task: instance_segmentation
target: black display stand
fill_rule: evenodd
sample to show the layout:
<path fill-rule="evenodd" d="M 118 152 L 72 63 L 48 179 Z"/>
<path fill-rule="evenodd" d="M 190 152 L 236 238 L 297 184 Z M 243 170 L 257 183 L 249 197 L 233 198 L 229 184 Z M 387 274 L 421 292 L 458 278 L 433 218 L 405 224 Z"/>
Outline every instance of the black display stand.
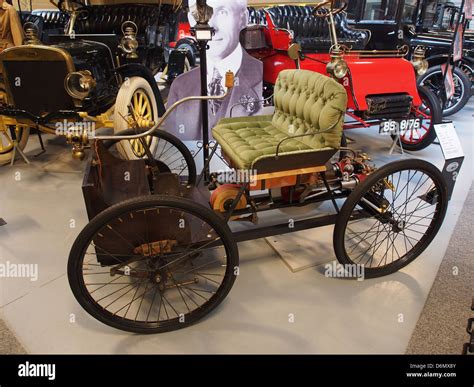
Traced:
<path fill-rule="evenodd" d="M 448 191 L 448 200 L 451 200 L 459 174 L 461 170 L 465 157 L 458 137 L 454 127 L 453 122 L 447 121 L 442 123 L 444 124 L 435 125 L 435 129 L 437 133 L 441 148 L 444 156 L 445 162 L 442 173 L 447 185 Z"/>
<path fill-rule="evenodd" d="M 208 24 L 198 24 L 197 26 L 191 29 L 191 32 L 198 42 L 200 59 L 201 97 L 208 97 L 207 66 L 207 56 L 208 42 L 211 40 L 215 30 Z M 202 100 L 201 104 L 203 150 L 204 168 L 203 173 L 204 182 L 208 184 L 210 175 L 209 156 L 209 115 L 208 117 L 209 106 L 207 100 Z"/>

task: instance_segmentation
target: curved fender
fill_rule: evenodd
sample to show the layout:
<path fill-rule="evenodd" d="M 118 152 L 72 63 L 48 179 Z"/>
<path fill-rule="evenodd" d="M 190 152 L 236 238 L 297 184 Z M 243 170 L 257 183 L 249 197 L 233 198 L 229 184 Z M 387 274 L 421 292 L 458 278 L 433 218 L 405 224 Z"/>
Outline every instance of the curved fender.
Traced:
<path fill-rule="evenodd" d="M 408 61 L 402 58 L 353 58 L 345 57 L 350 70 L 352 89 L 354 98 L 360 110 L 364 111 L 368 109 L 366 97 L 372 95 L 389 94 L 406 93 L 414 98 L 413 102 L 415 106 L 420 106 L 422 102 L 417 90 L 417 84 L 415 72 L 412 64 Z"/>

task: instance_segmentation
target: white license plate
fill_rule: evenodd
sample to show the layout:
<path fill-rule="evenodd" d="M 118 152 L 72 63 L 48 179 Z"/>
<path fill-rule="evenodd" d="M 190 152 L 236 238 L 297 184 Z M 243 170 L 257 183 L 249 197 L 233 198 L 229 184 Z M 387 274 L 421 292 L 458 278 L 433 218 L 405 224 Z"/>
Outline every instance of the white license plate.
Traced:
<path fill-rule="evenodd" d="M 421 129 L 422 123 L 422 118 L 410 118 L 412 119 L 394 120 L 389 120 L 381 122 L 380 127 L 380 134 L 386 134 L 386 135 L 402 133 L 406 131 L 413 130 L 417 130 Z"/>

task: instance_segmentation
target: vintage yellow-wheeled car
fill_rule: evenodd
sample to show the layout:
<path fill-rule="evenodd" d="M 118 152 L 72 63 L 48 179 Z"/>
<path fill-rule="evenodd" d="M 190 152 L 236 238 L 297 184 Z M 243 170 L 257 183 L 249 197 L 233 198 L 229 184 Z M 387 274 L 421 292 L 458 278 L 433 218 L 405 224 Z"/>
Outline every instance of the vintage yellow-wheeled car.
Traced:
<path fill-rule="evenodd" d="M 2 75 L 0 111 L 0 164 L 12 162 L 16 153 L 20 153 L 27 160 L 22 151 L 26 145 L 31 128 L 47 133 L 63 135 L 70 137 L 79 136 L 103 127 L 113 128 L 115 132 L 143 126 L 149 127 L 166 110 L 152 71 L 139 60 L 137 34 L 139 28 L 144 28 L 141 18 L 153 16 L 164 22 L 181 6 L 182 0 L 161 0 L 144 2 L 132 1 L 90 1 L 74 0 L 51 1 L 68 19 L 63 33 L 48 35 L 48 45 L 41 43 L 41 23 L 26 22 L 23 26 L 25 43 L 6 48 L 0 55 L 0 71 Z M 128 158 L 144 157 L 144 150 L 138 141 L 122 148 L 122 153 Z M 83 34 L 76 31 L 78 25 L 88 26 L 91 32 Z M 96 33 L 91 25 L 92 21 L 107 29 Z M 97 16 L 102 14 L 106 17 L 101 23 Z M 117 29 L 122 30 L 120 35 L 116 34 Z"/>

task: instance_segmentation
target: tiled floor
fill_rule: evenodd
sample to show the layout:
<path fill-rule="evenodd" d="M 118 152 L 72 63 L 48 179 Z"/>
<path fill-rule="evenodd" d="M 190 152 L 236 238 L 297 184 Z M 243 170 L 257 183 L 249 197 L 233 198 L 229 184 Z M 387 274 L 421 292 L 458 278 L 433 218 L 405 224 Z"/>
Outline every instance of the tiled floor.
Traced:
<path fill-rule="evenodd" d="M 0 305 L 3 317 L 18 336 L 28 352 L 35 353 L 404 353 L 439 267 L 474 175 L 474 147 L 472 118 L 474 111 L 474 100 L 461 113 L 453 118 L 466 151 L 466 159 L 446 221 L 437 239 L 420 258 L 397 274 L 381 279 L 356 282 L 325 278 L 321 267 L 312 268 L 293 274 L 263 239 L 240 244 L 241 273 L 226 301 L 202 322 L 188 329 L 156 336 L 138 336 L 117 331 L 101 324 L 82 311 L 70 292 L 65 272 L 69 250 L 76 236 L 87 222 L 81 191 L 82 174 L 79 166 L 70 163 L 67 148 L 56 141 L 48 149 L 48 154 L 34 160 L 31 166 L 0 167 L 0 214 L 9 224 L 0 228 L 0 262 L 39 263 L 39 278 L 36 283 L 26 279 L 0 279 Z M 350 132 L 356 147 L 365 149 L 381 165 L 401 157 L 388 155 L 389 141 L 371 129 Z M 440 148 L 434 145 L 412 156 L 429 160 L 441 168 L 443 164 Z M 314 239 L 329 239 L 333 230 L 314 230 Z M 26 152 L 32 158 L 38 143 L 33 138 Z M 45 172 L 45 163 L 59 156 L 59 160 L 48 164 Z M 289 322 L 289 314 L 295 315 L 295 322 Z M 314 255 L 324 254 L 315 248 Z M 58 173 L 62 169 L 68 173 Z"/>

